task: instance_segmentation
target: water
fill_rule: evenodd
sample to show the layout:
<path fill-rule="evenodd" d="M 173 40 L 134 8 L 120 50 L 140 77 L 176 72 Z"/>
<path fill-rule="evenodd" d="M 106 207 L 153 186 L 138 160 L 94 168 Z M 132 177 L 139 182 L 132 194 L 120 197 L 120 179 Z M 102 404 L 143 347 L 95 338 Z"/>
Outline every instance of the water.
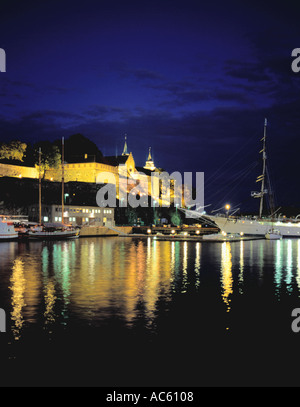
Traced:
<path fill-rule="evenodd" d="M 0 305 L 7 313 L 7 332 L 0 334 L 2 369 L 1 383 L 7 385 L 44 385 L 151 386 L 298 385 L 295 370 L 300 361 L 299 353 L 300 335 L 291 331 L 292 309 L 300 307 L 300 240 L 267 241 L 263 240 L 221 243 L 207 242 L 175 242 L 147 239 L 107 237 L 103 238 L 86 238 L 62 242 L 0 243 Z"/>

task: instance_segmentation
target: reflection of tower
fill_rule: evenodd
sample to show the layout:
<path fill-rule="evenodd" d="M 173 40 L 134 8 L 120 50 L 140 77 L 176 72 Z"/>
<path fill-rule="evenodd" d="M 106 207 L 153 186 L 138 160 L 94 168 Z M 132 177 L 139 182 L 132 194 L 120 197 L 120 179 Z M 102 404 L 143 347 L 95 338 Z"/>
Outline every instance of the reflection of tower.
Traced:
<path fill-rule="evenodd" d="M 125 142 L 123 151 L 122 155 L 124 156 L 124 155 L 128 156 L 129 154 L 127 148 L 127 136 L 125 133 Z"/>
<path fill-rule="evenodd" d="M 149 151 L 148 158 L 146 162 L 144 168 L 146 169 L 150 169 L 148 170 L 154 171 L 156 168 L 154 164 L 154 162 L 151 155 L 151 147 L 149 147 Z"/>

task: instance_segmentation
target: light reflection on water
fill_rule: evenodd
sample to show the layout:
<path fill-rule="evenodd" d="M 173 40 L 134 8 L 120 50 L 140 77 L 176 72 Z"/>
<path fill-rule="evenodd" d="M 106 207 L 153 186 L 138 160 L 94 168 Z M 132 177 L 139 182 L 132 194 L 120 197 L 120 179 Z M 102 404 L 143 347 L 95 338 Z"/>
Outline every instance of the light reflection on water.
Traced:
<path fill-rule="evenodd" d="M 66 326 L 71 322 L 78 320 L 94 325 L 117 316 L 129 326 L 133 326 L 142 314 L 145 327 L 155 329 L 155 319 L 159 311 L 159 303 L 164 302 L 166 310 L 176 300 L 177 296 L 195 296 L 200 299 L 212 294 L 206 289 L 214 282 L 219 288 L 219 294 L 209 301 L 222 302 L 224 313 L 230 313 L 234 306 L 239 307 L 239 298 L 245 295 L 251 285 L 260 287 L 263 283 L 268 285 L 268 289 L 279 302 L 284 296 L 295 294 L 299 297 L 300 285 L 300 240 L 285 239 L 281 241 L 243 241 L 235 243 L 224 243 L 161 241 L 151 239 L 109 238 L 92 238 L 73 241 L 48 243 L 34 242 L 28 244 L 18 243 L 0 243 L 0 282 L 1 306 L 10 311 L 13 337 L 18 340 L 27 326 L 34 325 L 47 327 L 52 333 L 57 325 Z"/>

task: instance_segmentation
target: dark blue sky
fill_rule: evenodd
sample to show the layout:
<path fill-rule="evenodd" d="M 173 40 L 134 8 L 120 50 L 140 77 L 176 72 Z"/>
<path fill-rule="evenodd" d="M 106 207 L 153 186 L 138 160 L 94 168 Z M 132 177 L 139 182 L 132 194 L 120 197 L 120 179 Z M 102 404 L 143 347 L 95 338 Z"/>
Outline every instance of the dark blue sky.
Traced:
<path fill-rule="evenodd" d="M 43 139 L 55 139 L 79 132 L 94 141 L 105 155 L 121 154 L 124 141 L 124 133 L 128 134 L 128 146 L 138 165 L 143 165 L 151 145 L 156 165 L 168 171 L 204 171 L 206 179 L 205 202 L 217 207 L 228 201 L 233 205 L 250 205 L 250 191 L 256 189 L 255 180 L 260 173 L 259 161 L 260 139 L 263 133 L 264 116 L 268 118 L 269 162 L 278 204 L 300 204 L 299 178 L 300 122 L 300 75 L 291 70 L 292 50 L 300 46 L 300 6 L 288 1 L 277 4 L 273 2 L 233 1 L 160 0 L 54 1 L 32 2 L 2 1 L 0 7 L 0 48 L 5 49 L 7 56 L 7 73 L 0 73 L 0 128 L 1 140 L 20 139 L 33 142 Z"/>

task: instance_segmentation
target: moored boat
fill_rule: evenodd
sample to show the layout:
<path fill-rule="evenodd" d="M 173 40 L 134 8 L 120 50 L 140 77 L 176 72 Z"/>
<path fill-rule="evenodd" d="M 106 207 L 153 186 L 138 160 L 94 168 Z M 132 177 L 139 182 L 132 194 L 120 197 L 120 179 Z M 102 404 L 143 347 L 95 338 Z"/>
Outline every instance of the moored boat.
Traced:
<path fill-rule="evenodd" d="M 69 225 L 59 224 L 48 224 L 41 226 L 31 228 L 26 232 L 26 236 L 31 240 L 60 240 L 78 238 L 80 233 L 80 230 Z"/>
<path fill-rule="evenodd" d="M 2 220 L 4 219 L 0 220 L 0 241 L 4 241 L 16 239 L 18 238 L 18 234 L 14 227 L 14 223 L 7 220 Z"/>
<path fill-rule="evenodd" d="M 265 236 L 267 240 L 278 240 L 282 239 L 282 235 L 281 234 L 278 230 L 274 229 L 270 229 Z"/>
<path fill-rule="evenodd" d="M 265 188 L 266 168 L 266 162 L 267 158 L 266 151 L 266 135 L 267 121 L 265 118 L 264 129 L 264 134 L 262 139 L 263 143 L 263 147 L 261 151 L 263 163 L 262 175 L 258 176 L 256 182 L 261 182 L 261 187 L 260 192 L 252 192 L 251 195 L 254 198 L 260 198 L 259 215 L 255 217 L 239 216 L 231 216 L 229 212 L 230 206 L 226 204 L 226 215 L 222 214 L 212 215 L 201 212 L 197 210 L 191 210 L 181 209 L 188 217 L 197 219 L 201 218 L 207 222 L 217 225 L 221 232 L 224 232 L 228 234 L 237 234 L 255 236 L 265 236 L 274 237 L 268 234 L 275 226 L 278 233 L 274 238 L 278 236 L 285 237 L 296 237 L 300 238 L 300 224 L 299 220 L 289 219 L 284 218 L 280 219 L 275 217 L 275 213 L 279 210 L 275 211 L 268 217 L 263 217 L 264 198 L 266 194 L 272 196 L 269 185 L 269 190 Z"/>

